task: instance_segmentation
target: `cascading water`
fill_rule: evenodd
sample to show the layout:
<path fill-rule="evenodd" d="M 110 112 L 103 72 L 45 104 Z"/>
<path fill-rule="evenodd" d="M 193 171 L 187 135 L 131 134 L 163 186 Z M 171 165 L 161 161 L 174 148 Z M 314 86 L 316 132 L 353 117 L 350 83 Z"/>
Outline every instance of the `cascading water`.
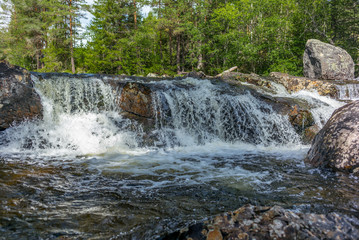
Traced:
<path fill-rule="evenodd" d="M 163 140 L 169 145 L 174 142 L 182 146 L 190 146 L 209 143 L 215 141 L 221 141 L 229 143 L 240 142 L 245 143 L 265 145 L 273 145 L 300 144 L 299 138 L 290 124 L 287 117 L 277 113 L 267 104 L 257 99 L 248 91 L 242 91 L 239 93 L 225 87 L 213 84 L 207 80 L 185 79 L 182 84 L 186 83 L 187 88 L 171 87 L 163 91 L 156 91 L 155 103 L 157 111 L 160 112 L 157 121 L 157 127 Z M 173 86 L 171 82 L 166 82 L 167 85 Z M 165 112 L 161 109 L 167 109 Z"/>
<path fill-rule="evenodd" d="M 141 82 L 152 90 L 153 119 L 146 126 L 135 119 L 127 118 L 119 106 L 121 87 L 115 88 L 95 77 L 72 78 L 61 76 L 51 76 L 41 80 L 36 80 L 36 88 L 41 97 L 44 108 L 44 119 L 20 124 L 0 133 L 0 230 L 4 238 L 52 239 L 57 237 L 121 239 L 153 239 L 184 226 L 190 221 L 197 220 L 236 208 L 246 203 L 269 205 L 277 204 L 297 210 L 323 212 L 331 211 L 358 212 L 359 201 L 352 201 L 358 189 L 355 180 L 343 178 L 338 182 L 333 175 L 306 167 L 302 162 L 309 146 L 302 145 L 287 116 L 278 113 L 254 92 L 246 88 L 238 88 L 222 83 L 193 79 Z M 304 91 L 291 95 L 278 86 L 275 97 L 292 98 L 309 104 L 317 126 L 322 126 L 334 110 L 344 104 L 316 94 Z M 339 188 L 350 185 L 347 191 L 341 191 L 341 203 L 337 201 Z"/>
<path fill-rule="evenodd" d="M 343 100 L 358 100 L 359 98 L 359 84 L 346 84 L 340 85 L 342 84 L 337 84 L 336 87 L 338 90 L 338 99 Z"/>

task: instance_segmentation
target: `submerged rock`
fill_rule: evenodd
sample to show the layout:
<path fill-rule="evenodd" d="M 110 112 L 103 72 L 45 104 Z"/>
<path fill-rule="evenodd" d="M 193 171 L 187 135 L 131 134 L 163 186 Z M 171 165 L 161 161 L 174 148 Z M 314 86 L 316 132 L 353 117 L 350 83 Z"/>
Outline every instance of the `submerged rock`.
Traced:
<path fill-rule="evenodd" d="M 278 206 L 270 207 L 259 207 L 247 205 L 235 211 L 226 213 L 218 216 L 211 220 L 196 224 L 161 238 L 161 240 L 177 239 L 190 240 L 229 239 L 233 240 L 236 239 L 240 240 L 249 239 L 329 239 L 357 239 L 359 232 L 351 223 L 350 219 L 335 213 L 325 214 L 310 214 L 296 213 Z"/>
<path fill-rule="evenodd" d="M 334 46 L 314 39 L 311 39 L 307 41 L 305 50 L 303 58 L 304 72 L 304 76 L 310 78 L 322 79 L 327 80 L 349 80 L 354 79 L 354 63 L 352 58 L 346 51 L 339 47 Z"/>
<path fill-rule="evenodd" d="M 319 80 L 304 78 L 306 77 L 298 77 L 289 75 L 289 74 L 277 72 L 271 72 L 270 75 L 271 79 L 275 82 L 280 84 L 284 86 L 289 93 L 297 92 L 303 90 L 316 90 L 320 95 L 325 96 L 329 96 L 333 98 L 337 98 L 338 96 L 338 91 L 335 84 L 331 82 Z"/>
<path fill-rule="evenodd" d="M 39 96 L 33 88 L 33 86 L 29 72 L 22 68 L 10 64 L 2 60 L 0 63 L 0 130 L 4 130 L 9 127 L 14 123 L 18 123 L 27 119 L 42 118 L 42 105 Z"/>
<path fill-rule="evenodd" d="M 359 101 L 355 101 L 344 106 L 336 110 L 326 124 L 316 136 L 305 160 L 308 163 L 316 167 L 328 167 L 340 171 L 359 172 Z"/>

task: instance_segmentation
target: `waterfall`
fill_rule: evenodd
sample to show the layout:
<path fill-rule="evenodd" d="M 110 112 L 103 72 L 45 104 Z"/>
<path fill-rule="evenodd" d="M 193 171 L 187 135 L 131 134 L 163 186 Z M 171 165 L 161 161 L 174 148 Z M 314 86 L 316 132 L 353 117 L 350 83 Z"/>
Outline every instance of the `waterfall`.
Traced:
<path fill-rule="evenodd" d="M 207 80 L 197 80 L 190 78 L 186 79 L 187 88 L 170 88 L 165 91 L 156 91 L 156 100 L 157 108 L 169 110 L 160 112 L 160 116 L 156 123 L 160 124 L 162 140 L 171 145 L 175 142 L 181 145 L 205 144 L 212 141 L 237 142 L 242 142 L 254 144 L 269 145 L 287 144 L 300 142 L 299 138 L 290 124 L 287 117 L 279 114 L 274 111 L 271 106 L 255 97 L 248 91 L 235 92 L 234 89 L 226 88 L 219 85 L 215 85 Z M 163 104 L 167 106 L 158 106 L 159 103 Z M 171 139 L 167 138 L 171 135 Z"/>
<path fill-rule="evenodd" d="M 179 80 L 165 80 L 150 82 L 142 82 L 152 90 L 152 104 L 155 118 L 146 126 L 140 121 L 125 117 L 118 101 L 121 93 L 123 84 L 119 84 L 117 89 L 97 77 L 86 77 L 80 78 L 61 76 L 52 76 L 36 81 L 36 89 L 41 97 L 44 108 L 44 119 L 31 122 L 26 122 L 8 129 L 1 133 L 0 149 L 5 153 L 13 154 L 18 153 L 53 155 L 77 155 L 100 154 L 108 152 L 136 152 L 152 148 L 189 147 L 210 144 L 247 144 L 265 146 L 271 146 L 300 145 L 300 138 L 290 124 L 287 116 L 280 114 L 273 110 L 272 106 L 259 98 L 247 88 L 238 88 L 227 84 L 190 78 Z M 289 94 L 278 87 L 277 96 L 281 96 L 302 99 L 312 106 L 311 110 L 317 125 L 321 127 L 335 109 L 342 105 L 336 101 L 307 92 L 301 92 L 294 95 Z M 124 81 L 134 81 L 128 79 Z"/>
<path fill-rule="evenodd" d="M 338 90 L 338 99 L 343 100 L 358 100 L 359 98 L 359 84 L 344 84 L 342 85 L 336 85 L 336 87 Z"/>

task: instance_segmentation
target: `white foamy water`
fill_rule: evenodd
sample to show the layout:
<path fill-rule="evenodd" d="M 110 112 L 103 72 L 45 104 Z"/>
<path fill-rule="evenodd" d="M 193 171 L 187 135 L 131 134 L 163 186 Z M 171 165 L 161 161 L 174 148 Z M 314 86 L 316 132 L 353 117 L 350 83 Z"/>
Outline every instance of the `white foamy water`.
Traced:
<path fill-rule="evenodd" d="M 117 103 L 121 88 L 115 89 L 95 78 L 80 79 L 60 77 L 52 77 L 35 83 L 44 107 L 44 120 L 26 122 L 0 132 L 0 160 L 1 211 L 4 215 L 0 217 L 2 236 L 8 239 L 55 239 L 60 237 L 79 238 L 134 239 L 157 239 L 161 236 L 182 228 L 190 222 L 231 210 L 248 203 L 267 206 L 278 205 L 324 213 L 340 210 L 357 212 L 356 188 L 343 186 L 339 184 L 336 178 L 304 165 L 303 160 L 310 146 L 303 145 L 286 117 L 277 113 L 273 108 L 246 88 L 238 88 L 221 83 L 191 79 L 151 82 L 141 82 L 152 90 L 153 107 L 155 118 L 146 125 L 141 121 L 126 118 Z M 279 89 L 277 96 L 295 99 L 309 105 L 318 125 L 327 120 L 332 112 L 343 104 L 311 92 L 288 93 Z M 351 178 L 349 184 L 356 184 Z M 337 201 L 340 193 L 341 202 Z"/>
<path fill-rule="evenodd" d="M 339 85 L 339 84 L 335 86 L 338 90 L 338 98 L 341 100 L 358 100 L 359 98 L 359 84 L 349 84 Z"/>
<path fill-rule="evenodd" d="M 153 89 L 153 104 L 156 117 L 153 130 L 145 133 L 141 124 L 122 117 L 117 101 L 116 91 L 98 79 L 92 78 L 80 79 L 60 77 L 54 77 L 36 82 L 36 87 L 42 99 L 44 107 L 44 119 L 40 121 L 26 122 L 2 132 L 0 149 L 3 155 L 16 155 L 45 160 L 49 158 L 64 158 L 88 163 L 90 168 L 95 168 L 107 172 L 118 172 L 132 176 L 147 176 L 144 185 L 152 188 L 174 184 L 195 184 L 222 179 L 229 184 L 245 179 L 253 184 L 271 182 L 268 170 L 245 169 L 242 165 L 248 161 L 253 163 L 254 159 L 267 158 L 286 161 L 290 159 L 303 167 L 300 163 L 309 147 L 300 144 L 300 139 L 289 122 L 287 117 L 275 112 L 271 106 L 259 100 L 246 90 L 241 90 L 221 84 L 214 84 L 207 80 L 197 80 L 190 78 L 183 80 L 145 83 Z M 290 97 L 303 100 L 312 106 L 312 113 L 319 127 L 341 103 L 311 92 L 304 91 L 294 94 L 288 94 L 279 87 L 277 96 Z M 149 135 L 153 137 L 151 144 L 143 138 Z M 148 180 L 148 176 L 152 176 L 155 180 Z M 237 161 L 244 161 L 240 165 Z"/>
<path fill-rule="evenodd" d="M 275 88 L 276 92 L 275 96 L 284 97 L 288 97 L 293 98 L 304 101 L 310 108 L 310 112 L 311 112 L 315 121 L 315 124 L 322 128 L 327 121 L 335 110 L 345 105 L 345 103 L 336 100 L 329 97 L 319 95 L 315 90 L 311 91 L 303 90 L 291 94 L 287 92 L 284 86 L 276 83 L 272 83 L 273 87 Z"/>

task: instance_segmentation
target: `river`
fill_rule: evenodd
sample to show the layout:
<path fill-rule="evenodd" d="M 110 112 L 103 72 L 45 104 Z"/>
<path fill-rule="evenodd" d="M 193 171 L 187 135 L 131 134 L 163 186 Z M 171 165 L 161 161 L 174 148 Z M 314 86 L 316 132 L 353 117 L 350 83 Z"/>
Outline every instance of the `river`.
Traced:
<path fill-rule="evenodd" d="M 183 79 L 146 82 L 155 86 L 152 96 L 154 119 L 150 129 L 125 117 L 118 107 L 120 88 L 115 91 L 101 79 L 94 77 L 79 78 L 53 75 L 43 79 L 35 79 L 36 89 L 41 97 L 44 108 L 44 119 L 28 121 L 10 128 L 0 133 L 0 239 L 55 239 L 61 237 L 77 239 L 155 239 L 193 223 L 226 211 L 233 210 L 247 203 L 261 205 L 279 205 L 295 211 L 320 213 L 339 212 L 352 217 L 358 217 L 359 203 L 357 177 L 314 168 L 305 165 L 303 161 L 310 146 L 304 145 L 286 117 L 275 112 L 270 105 L 259 99 L 248 90 L 209 80 Z M 344 103 L 305 90 L 291 95 L 278 85 L 277 91 L 271 95 L 303 100 L 312 106 L 311 111 L 317 125 L 321 127 L 334 111 Z"/>

